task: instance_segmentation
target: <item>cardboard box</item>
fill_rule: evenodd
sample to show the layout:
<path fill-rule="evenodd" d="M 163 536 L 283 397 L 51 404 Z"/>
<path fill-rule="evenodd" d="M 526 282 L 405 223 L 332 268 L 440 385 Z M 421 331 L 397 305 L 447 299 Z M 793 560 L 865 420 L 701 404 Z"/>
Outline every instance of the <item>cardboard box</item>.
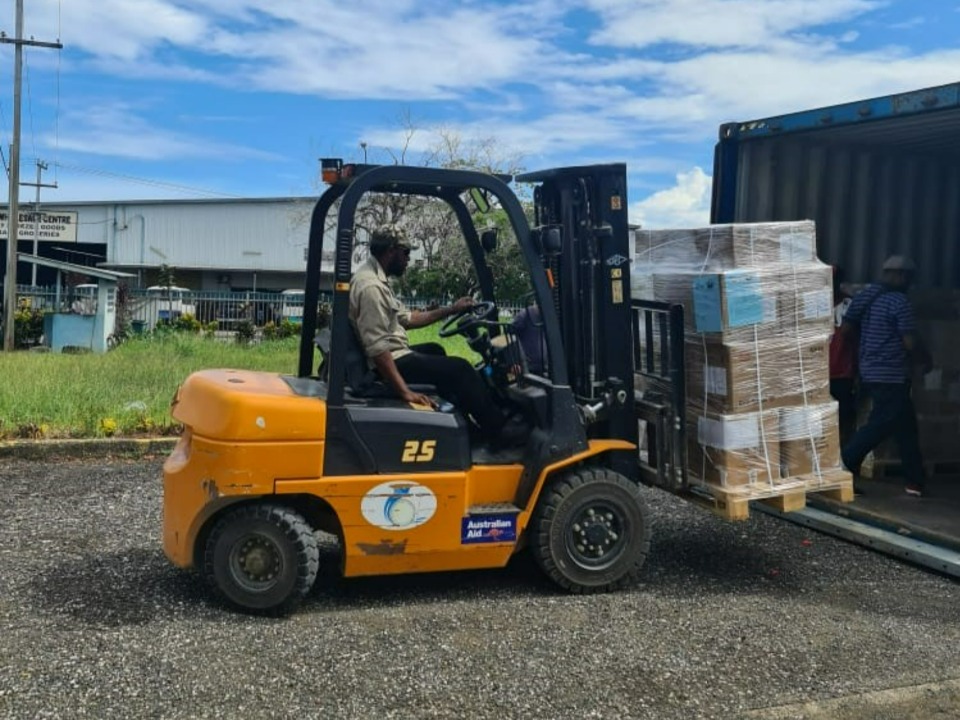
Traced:
<path fill-rule="evenodd" d="M 829 336 L 816 336 L 807 341 L 775 339 L 743 344 L 729 344 L 690 340 L 684 344 L 687 382 L 687 404 L 698 414 L 725 414 L 754 411 L 792 405 L 815 404 L 829 402 Z"/>
<path fill-rule="evenodd" d="M 705 482 L 722 487 L 735 487 L 758 484 L 768 486 L 780 479 L 779 415 L 775 410 L 762 413 L 749 413 L 715 416 L 688 416 L 688 426 L 691 430 L 688 446 L 688 469 L 693 476 Z"/>
<path fill-rule="evenodd" d="M 692 284 L 694 328 L 699 333 L 719 333 L 727 330 L 777 322 L 776 294 L 772 292 L 764 293 L 764 283 L 760 272 L 746 270 L 732 270 L 719 274 L 707 274 L 695 277 Z"/>
<path fill-rule="evenodd" d="M 820 263 L 804 263 L 776 271 L 776 285 L 778 292 L 777 300 L 779 331 L 784 335 L 796 335 L 804 337 L 814 334 L 831 334 L 834 329 L 833 269 L 831 267 Z"/>
<path fill-rule="evenodd" d="M 793 477 L 803 475 L 823 473 L 840 467 L 840 451 L 838 406 L 836 402 L 816 405 L 779 408 L 779 425 L 781 472 L 783 477 Z"/>
<path fill-rule="evenodd" d="M 778 311 L 777 306 L 778 294 L 774 285 L 774 275 L 756 270 L 731 270 L 720 273 L 659 273 L 653 277 L 652 287 L 655 300 L 684 306 L 684 329 L 688 335 L 698 336 L 705 335 L 711 342 L 752 342 L 758 335 L 769 336 L 777 333 Z"/>
<path fill-rule="evenodd" d="M 658 273 L 642 284 L 645 294 L 658 301 L 684 305 L 685 332 L 692 335 L 706 335 L 708 340 L 716 342 L 746 342 L 774 337 L 790 338 L 832 334 L 834 328 L 832 282 L 832 269 L 820 263 L 797 264 L 792 268 L 740 269 L 717 272 L 680 272 Z"/>
<path fill-rule="evenodd" d="M 815 224 L 811 221 L 792 221 L 788 222 L 731 224 L 684 230 L 638 231 L 635 236 L 635 251 L 638 262 L 661 267 L 680 267 L 710 272 L 739 268 L 764 268 L 776 264 L 791 264 L 817 261 Z"/>

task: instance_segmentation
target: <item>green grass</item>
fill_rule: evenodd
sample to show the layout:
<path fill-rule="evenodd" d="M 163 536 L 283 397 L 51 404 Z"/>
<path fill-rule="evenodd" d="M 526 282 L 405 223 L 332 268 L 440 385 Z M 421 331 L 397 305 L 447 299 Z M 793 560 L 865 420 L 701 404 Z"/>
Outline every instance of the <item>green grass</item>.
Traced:
<path fill-rule="evenodd" d="M 193 371 L 212 368 L 236 368 L 295 374 L 298 360 L 298 339 L 289 339 L 245 347 L 180 333 L 130 340 L 111 352 L 100 355 L 41 354 L 24 352 L 0 353 L 0 438 L 37 437 L 101 437 L 111 435 L 128 436 L 165 433 L 176 429 L 169 413 L 170 402 L 179 384 Z M 435 327 L 411 331 L 411 343 L 441 342 L 450 354 L 476 359 L 461 337 L 439 341 Z"/>

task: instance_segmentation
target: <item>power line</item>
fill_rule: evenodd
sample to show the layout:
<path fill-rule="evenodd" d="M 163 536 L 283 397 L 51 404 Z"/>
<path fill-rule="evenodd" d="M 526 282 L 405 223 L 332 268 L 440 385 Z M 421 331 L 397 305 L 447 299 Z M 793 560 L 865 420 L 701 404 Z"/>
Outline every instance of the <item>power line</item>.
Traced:
<path fill-rule="evenodd" d="M 64 169 L 93 175 L 113 178 L 144 185 L 175 190 L 186 193 L 191 193 L 204 196 L 222 197 L 239 199 L 243 200 L 244 196 L 213 190 L 152 179 L 123 174 L 95 168 L 89 168 L 68 163 L 58 162 L 58 166 Z"/>

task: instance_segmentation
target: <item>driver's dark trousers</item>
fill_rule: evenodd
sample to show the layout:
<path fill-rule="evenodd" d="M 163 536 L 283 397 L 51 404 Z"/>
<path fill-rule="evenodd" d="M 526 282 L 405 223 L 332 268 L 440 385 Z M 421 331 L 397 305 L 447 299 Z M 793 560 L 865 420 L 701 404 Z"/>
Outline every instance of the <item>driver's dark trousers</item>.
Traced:
<path fill-rule="evenodd" d="M 436 386 L 440 396 L 452 402 L 472 417 L 487 440 L 494 440 L 499 436 L 504 422 L 502 413 L 494 402 L 486 385 L 471 364 L 463 358 L 435 354 L 434 348 L 423 347 L 424 352 L 417 346 L 412 346 L 413 352 L 395 359 L 397 369 L 408 384 L 430 384 Z"/>

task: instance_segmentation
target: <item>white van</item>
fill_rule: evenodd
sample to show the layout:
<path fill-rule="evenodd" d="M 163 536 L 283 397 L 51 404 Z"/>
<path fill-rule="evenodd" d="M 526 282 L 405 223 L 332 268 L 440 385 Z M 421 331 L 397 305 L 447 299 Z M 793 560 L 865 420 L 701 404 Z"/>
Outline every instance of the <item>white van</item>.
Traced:
<path fill-rule="evenodd" d="M 189 302 L 192 291 L 190 289 L 176 286 L 151 286 L 147 288 L 147 297 L 157 304 L 157 318 L 161 320 L 172 320 L 186 314 L 196 316 L 196 306 Z"/>
<path fill-rule="evenodd" d="M 281 292 L 281 319 L 289 321 L 296 324 L 302 324 L 304 311 L 304 298 L 305 294 L 303 290 L 292 289 L 288 289 Z"/>
<path fill-rule="evenodd" d="M 94 315 L 97 310 L 99 287 L 97 283 L 85 283 L 74 286 L 71 291 L 73 296 L 70 309 L 74 313 L 84 315 Z"/>

